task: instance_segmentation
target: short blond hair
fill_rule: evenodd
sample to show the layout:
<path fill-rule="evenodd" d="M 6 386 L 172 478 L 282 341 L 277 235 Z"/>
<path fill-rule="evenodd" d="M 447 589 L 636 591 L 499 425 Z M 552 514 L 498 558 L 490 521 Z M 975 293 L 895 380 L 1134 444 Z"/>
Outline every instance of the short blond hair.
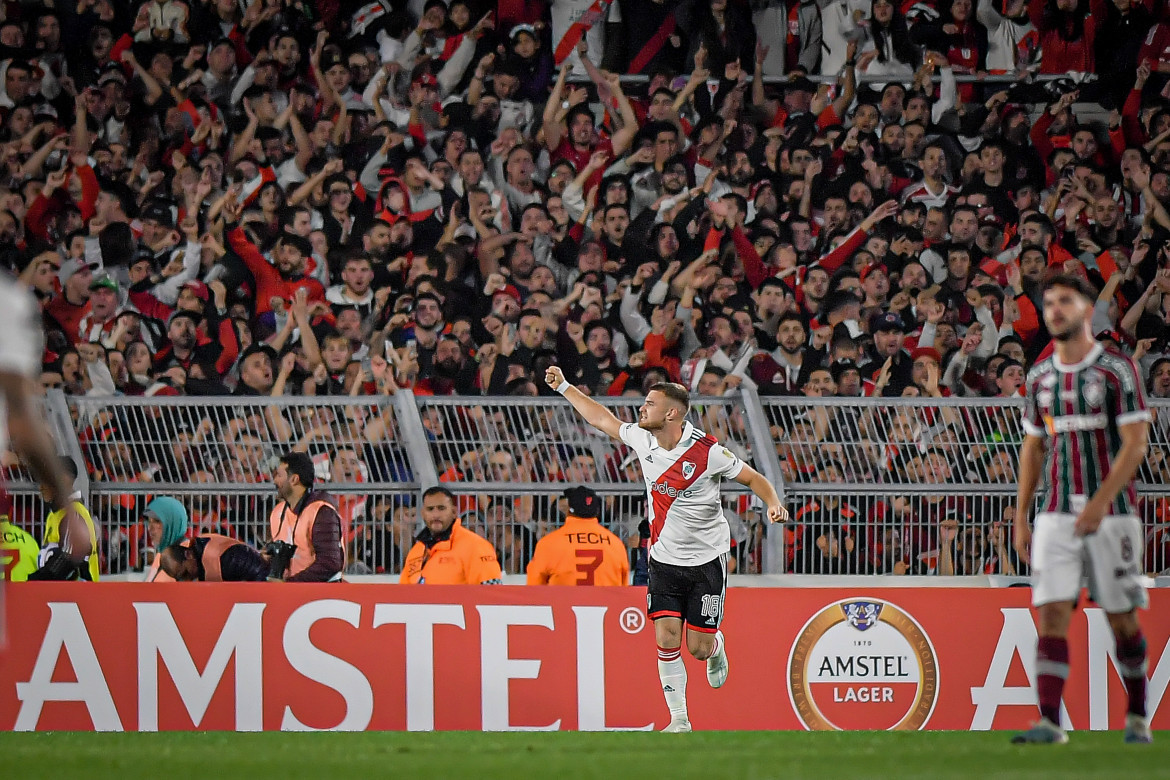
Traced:
<path fill-rule="evenodd" d="M 689 413 L 689 392 L 684 386 L 678 383 L 668 382 L 661 382 L 653 385 L 649 388 L 649 392 L 659 391 L 669 399 L 677 403 L 682 407 L 684 414 Z"/>

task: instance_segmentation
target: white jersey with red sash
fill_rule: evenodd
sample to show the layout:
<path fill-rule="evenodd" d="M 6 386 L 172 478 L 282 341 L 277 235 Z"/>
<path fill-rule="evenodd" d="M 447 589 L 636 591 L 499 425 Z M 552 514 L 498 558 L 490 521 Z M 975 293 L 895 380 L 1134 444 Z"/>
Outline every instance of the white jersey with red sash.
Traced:
<path fill-rule="evenodd" d="M 662 563 L 681 566 L 699 566 L 730 550 L 730 531 L 720 499 L 720 482 L 737 477 L 745 464 L 713 438 L 689 423 L 684 424 L 681 438 L 675 448 L 668 451 L 659 445 L 653 434 L 631 423 L 621 425 L 620 438 L 638 454 L 648 493 L 648 508 L 651 531 L 650 557 Z"/>

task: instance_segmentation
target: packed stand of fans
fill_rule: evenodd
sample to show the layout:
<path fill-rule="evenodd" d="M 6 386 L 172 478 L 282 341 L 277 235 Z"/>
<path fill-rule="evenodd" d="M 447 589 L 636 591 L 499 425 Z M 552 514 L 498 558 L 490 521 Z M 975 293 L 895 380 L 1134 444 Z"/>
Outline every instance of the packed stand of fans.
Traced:
<path fill-rule="evenodd" d="M 657 380 L 681 381 L 699 395 L 823 396 L 1015 399 L 1031 364 L 1051 349 L 1040 312 L 1039 285 L 1051 267 L 1082 274 L 1100 290 L 1093 331 L 1140 362 L 1152 398 L 1170 394 L 1170 14 L 1157 0 L 825 0 L 538 2 L 279 3 L 84 0 L 58 8 L 4 4 L 0 258 L 42 299 L 47 346 L 41 384 L 80 398 L 77 423 L 93 481 L 266 482 L 275 455 L 295 445 L 319 458 L 326 481 L 408 481 L 385 397 L 405 387 L 422 396 L 549 395 L 540 377 L 552 362 L 592 395 L 639 394 Z M 771 405 L 777 451 L 789 482 L 1010 482 L 1014 475 L 1019 413 L 1002 399 L 981 412 L 858 407 L 832 412 Z M 838 551 L 818 571 L 1010 570 L 1010 500 L 984 506 L 946 496 L 891 496 L 862 509 L 837 500 L 795 506 L 790 547 Z M 104 411 L 100 399 L 115 396 L 374 396 L 361 413 L 279 409 L 158 426 L 159 453 L 144 451 L 144 423 Z M 509 461 L 494 479 L 566 479 L 580 451 L 564 448 L 534 464 L 520 422 L 504 420 L 505 446 L 435 448 L 446 480 L 470 480 L 495 457 Z M 1169 498 L 1145 500 L 1148 571 L 1167 569 Z M 927 541 L 863 532 L 865 524 L 912 515 Z M 1143 479 L 1157 483 L 1169 477 L 1160 419 Z M 261 499 L 237 499 L 235 529 L 265 526 Z M 409 539 L 409 501 L 378 503 L 387 524 Z M 733 441 L 744 420 L 735 410 L 706 421 L 712 434 Z M 970 562 L 916 554 L 957 535 Z M 623 458 L 577 468 L 637 479 Z M 514 514 L 523 503 L 482 497 L 472 509 Z M 608 9 L 586 34 L 571 19 Z M 535 516 L 514 517 L 533 532 L 558 515 Z M 979 83 L 986 74 L 1016 75 L 1018 83 Z M 138 514 L 132 499 L 105 511 Z M 444 421 L 423 417 L 433 439 Z M 229 499 L 203 496 L 204 511 Z"/>

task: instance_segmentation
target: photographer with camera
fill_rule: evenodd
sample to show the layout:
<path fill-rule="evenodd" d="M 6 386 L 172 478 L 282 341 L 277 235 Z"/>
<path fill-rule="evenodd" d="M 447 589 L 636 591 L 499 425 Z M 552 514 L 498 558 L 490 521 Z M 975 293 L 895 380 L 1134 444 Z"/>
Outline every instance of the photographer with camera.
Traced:
<path fill-rule="evenodd" d="M 273 483 L 281 500 L 270 514 L 271 540 L 265 545 L 263 553 L 270 566 L 268 582 L 327 582 L 340 581 L 344 565 L 344 550 L 342 542 L 341 523 L 334 498 L 323 491 L 312 491 L 315 470 L 308 454 L 290 451 L 282 457 L 273 475 Z"/>

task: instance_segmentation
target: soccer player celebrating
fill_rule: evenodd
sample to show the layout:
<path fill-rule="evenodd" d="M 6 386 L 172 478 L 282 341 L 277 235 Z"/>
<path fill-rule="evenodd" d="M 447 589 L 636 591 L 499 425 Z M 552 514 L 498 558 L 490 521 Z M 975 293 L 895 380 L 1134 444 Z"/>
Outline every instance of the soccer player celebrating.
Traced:
<path fill-rule="evenodd" d="M 1148 605 L 1142 578 L 1143 534 L 1136 512 L 1134 477 L 1146 454 L 1150 419 L 1139 374 L 1130 358 L 1107 350 L 1091 336 L 1089 323 L 1097 293 L 1080 277 L 1059 274 L 1048 281 L 1043 290 L 1044 320 L 1055 341 L 1055 353 L 1035 366 L 1027 378 L 1027 402 L 1023 425 L 1026 435 L 1021 451 L 1014 545 L 1023 560 L 1031 560 L 1033 572 L 1033 603 L 1038 608 L 1040 626 L 1036 665 L 1040 720 L 1029 730 L 1012 738 L 1017 743 L 1066 743 L 1068 738 L 1059 724 L 1062 690 L 1069 671 L 1068 628 L 1083 578 L 1087 578 L 1091 598 L 1105 610 L 1116 641 L 1116 655 L 1128 695 L 1125 742 L 1143 743 L 1152 741 L 1146 714 L 1146 644 L 1135 611 Z M 1043 509 L 1036 517 L 1034 533 L 1028 526 L 1026 508 L 1031 506 L 1042 473 L 1048 487 Z"/>
<path fill-rule="evenodd" d="M 770 522 L 786 522 L 788 515 L 775 488 L 762 476 L 685 419 L 689 409 L 689 393 L 680 384 L 660 383 L 650 388 L 636 423 L 623 423 L 607 409 L 568 383 L 559 367 L 553 366 L 546 371 L 546 384 L 564 396 L 591 426 L 631 447 L 638 456 L 647 487 L 650 528 L 648 614 L 654 622 L 660 680 L 671 718 L 665 732 L 691 732 L 685 694 L 687 676 L 681 653 L 683 622 L 687 623 L 687 649 L 695 659 L 706 661 L 708 682 L 716 689 L 723 685 L 728 675 L 728 660 L 721 625 L 726 584 L 726 559 L 730 549 L 730 530 L 720 503 L 720 482 L 731 478 L 750 488 L 764 502 Z"/>

